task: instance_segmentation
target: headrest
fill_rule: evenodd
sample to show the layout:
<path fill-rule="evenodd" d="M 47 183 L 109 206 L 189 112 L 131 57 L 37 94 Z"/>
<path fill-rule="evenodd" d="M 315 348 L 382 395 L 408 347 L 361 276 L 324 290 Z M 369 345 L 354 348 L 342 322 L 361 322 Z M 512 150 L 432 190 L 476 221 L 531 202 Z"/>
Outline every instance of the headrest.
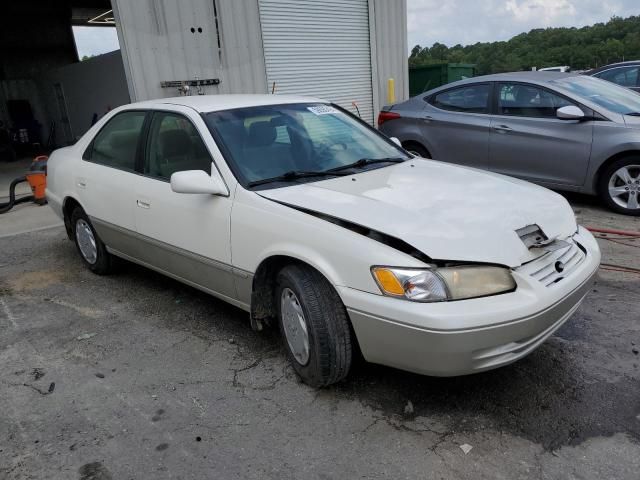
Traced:
<path fill-rule="evenodd" d="M 192 143 L 191 139 L 186 131 L 181 129 L 176 129 L 172 130 L 168 130 L 161 133 L 160 140 L 162 152 L 165 157 L 172 157 L 176 156 L 189 155 L 192 150 Z"/>
<path fill-rule="evenodd" d="M 246 141 L 248 146 L 253 147 L 261 147 L 271 145 L 275 140 L 277 136 L 276 127 L 269 121 L 260 121 L 250 124 L 249 133 Z"/>
<path fill-rule="evenodd" d="M 114 131 L 109 137 L 109 143 L 112 149 L 118 149 L 132 147 L 138 141 L 139 133 L 136 131 L 131 132 L 129 131 Z"/>

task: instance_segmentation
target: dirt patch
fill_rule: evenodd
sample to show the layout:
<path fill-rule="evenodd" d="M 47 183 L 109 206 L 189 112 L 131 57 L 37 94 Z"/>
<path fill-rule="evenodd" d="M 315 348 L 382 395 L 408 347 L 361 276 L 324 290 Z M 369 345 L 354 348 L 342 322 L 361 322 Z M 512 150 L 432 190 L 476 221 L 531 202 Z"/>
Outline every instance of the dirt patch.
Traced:
<path fill-rule="evenodd" d="M 44 271 L 26 272 L 8 280 L 9 285 L 13 291 L 26 291 L 46 288 L 47 287 L 61 282 L 63 278 L 63 273 L 56 271 L 52 271 L 42 270 Z"/>

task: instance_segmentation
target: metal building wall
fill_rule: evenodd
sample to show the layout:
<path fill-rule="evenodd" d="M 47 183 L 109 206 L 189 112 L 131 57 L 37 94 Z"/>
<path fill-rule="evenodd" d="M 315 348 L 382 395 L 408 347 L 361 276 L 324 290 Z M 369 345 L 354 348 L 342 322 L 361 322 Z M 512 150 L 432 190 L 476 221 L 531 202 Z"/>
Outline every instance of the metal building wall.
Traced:
<path fill-rule="evenodd" d="M 262 30 L 258 0 L 116 0 L 112 0 L 127 80 L 132 101 L 173 96 L 179 94 L 176 88 L 160 89 L 160 80 L 184 80 L 196 78 L 219 78 L 221 82 L 218 86 L 204 87 L 204 93 L 265 93 L 269 91 L 265 66 Z M 407 10 L 406 0 L 368 0 L 374 119 L 381 107 L 387 103 L 387 78 L 394 78 L 397 102 L 409 97 L 408 81 Z M 217 47 L 216 12 L 220 36 L 221 52 Z M 202 27 L 202 34 L 196 29 Z M 196 33 L 190 31 L 195 27 Z"/>
<path fill-rule="evenodd" d="M 387 80 L 392 77 L 395 82 L 395 91 L 396 103 L 409 99 L 408 61 L 407 16 L 407 0 L 369 0 L 370 6 L 370 16 L 373 20 L 371 24 L 373 70 L 374 106 L 375 111 L 379 112 L 380 108 L 387 103 Z"/>
<path fill-rule="evenodd" d="M 257 0 L 191 0 L 178 2 L 174 0 L 112 0 L 124 65 L 132 101 L 175 96 L 179 94 L 177 88 L 161 88 L 160 82 L 199 79 L 220 79 L 220 85 L 202 87 L 205 94 L 228 93 L 266 92 L 266 85 Z"/>

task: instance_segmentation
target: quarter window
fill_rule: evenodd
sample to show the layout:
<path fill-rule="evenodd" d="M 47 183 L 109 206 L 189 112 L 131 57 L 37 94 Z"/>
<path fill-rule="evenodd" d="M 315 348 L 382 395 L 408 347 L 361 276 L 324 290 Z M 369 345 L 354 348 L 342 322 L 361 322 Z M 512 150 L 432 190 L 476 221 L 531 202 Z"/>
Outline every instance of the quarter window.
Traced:
<path fill-rule="evenodd" d="M 146 113 L 141 111 L 121 112 L 107 122 L 94 139 L 91 146 L 85 155 L 85 159 L 107 166 L 131 171 L 135 171 L 136 155 L 139 140 Z"/>
<path fill-rule="evenodd" d="M 622 67 L 620 68 L 615 68 L 598 73 L 594 75 L 595 77 L 612 82 L 625 87 L 636 87 L 638 84 L 638 77 L 639 67 Z"/>
<path fill-rule="evenodd" d="M 556 118 L 556 113 L 557 109 L 565 106 L 574 105 L 564 98 L 554 94 L 547 90 L 532 85 L 509 83 L 499 83 L 498 110 L 498 114 L 505 115 L 544 118 Z"/>
<path fill-rule="evenodd" d="M 480 85 L 471 85 L 453 89 L 437 94 L 432 98 L 430 103 L 436 107 L 445 110 L 470 113 L 489 113 L 490 84 L 482 84 Z"/>
<path fill-rule="evenodd" d="M 157 178 L 169 180 L 172 174 L 179 171 L 194 170 L 202 170 L 210 174 L 212 161 L 211 157 L 200 135 L 194 125 L 182 115 L 165 112 L 155 112 L 151 122 L 145 169 L 145 174 Z"/>

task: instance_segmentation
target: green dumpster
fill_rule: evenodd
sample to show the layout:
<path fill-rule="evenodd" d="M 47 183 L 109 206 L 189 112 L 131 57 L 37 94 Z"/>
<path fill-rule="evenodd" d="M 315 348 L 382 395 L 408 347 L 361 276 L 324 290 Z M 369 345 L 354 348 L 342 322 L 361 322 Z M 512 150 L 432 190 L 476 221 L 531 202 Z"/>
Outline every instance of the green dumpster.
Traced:
<path fill-rule="evenodd" d="M 413 67 L 409 67 L 409 84 L 410 96 L 414 96 L 442 85 L 459 80 L 475 76 L 475 64 L 449 63 L 441 63 L 437 64 L 431 64 Z"/>

